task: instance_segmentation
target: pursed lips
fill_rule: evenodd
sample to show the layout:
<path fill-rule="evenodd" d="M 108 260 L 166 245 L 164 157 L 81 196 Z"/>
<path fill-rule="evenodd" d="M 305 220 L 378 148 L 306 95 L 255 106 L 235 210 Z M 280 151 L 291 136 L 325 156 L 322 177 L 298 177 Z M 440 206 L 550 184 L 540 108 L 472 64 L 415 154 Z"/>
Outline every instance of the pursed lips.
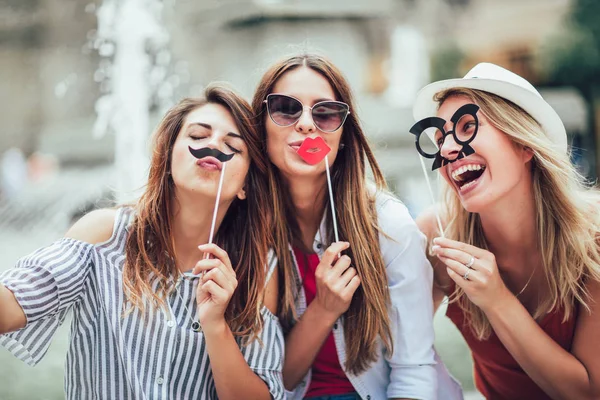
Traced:
<path fill-rule="evenodd" d="M 201 159 L 196 160 L 196 165 L 200 166 L 202 168 L 209 170 L 222 170 L 222 164 L 219 160 L 214 157 L 205 157 Z"/>
<path fill-rule="evenodd" d="M 287 145 L 289 146 L 295 151 L 297 151 L 299 149 L 303 142 L 302 140 L 298 140 L 290 143 Z"/>
<path fill-rule="evenodd" d="M 288 145 L 296 151 L 302 146 L 303 140 L 298 140 L 300 141 L 295 141 L 288 144 Z M 315 147 L 306 148 L 306 151 L 313 153 L 316 153 L 323 150 L 322 148 L 318 146 L 313 146 Z"/>

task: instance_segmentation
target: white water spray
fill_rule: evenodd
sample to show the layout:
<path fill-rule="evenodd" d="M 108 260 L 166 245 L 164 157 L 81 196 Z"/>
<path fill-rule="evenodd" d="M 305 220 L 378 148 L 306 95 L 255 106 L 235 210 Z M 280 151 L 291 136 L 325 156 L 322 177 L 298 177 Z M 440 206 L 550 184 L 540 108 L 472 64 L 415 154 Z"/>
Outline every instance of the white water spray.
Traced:
<path fill-rule="evenodd" d="M 93 46 L 103 58 L 95 75 L 96 81 L 101 82 L 104 93 L 96 102 L 97 119 L 94 128 L 94 137 L 99 138 L 108 133 L 115 134 L 115 166 L 116 198 L 118 202 L 131 201 L 138 196 L 147 178 L 149 163 L 148 151 L 151 128 L 149 124 L 150 108 L 153 103 L 153 97 L 165 79 L 167 68 L 170 62 L 170 56 L 166 48 L 170 37 L 162 24 L 163 3 L 158 0 L 103 0 L 102 5 L 97 9 L 98 29 L 94 38 Z"/>

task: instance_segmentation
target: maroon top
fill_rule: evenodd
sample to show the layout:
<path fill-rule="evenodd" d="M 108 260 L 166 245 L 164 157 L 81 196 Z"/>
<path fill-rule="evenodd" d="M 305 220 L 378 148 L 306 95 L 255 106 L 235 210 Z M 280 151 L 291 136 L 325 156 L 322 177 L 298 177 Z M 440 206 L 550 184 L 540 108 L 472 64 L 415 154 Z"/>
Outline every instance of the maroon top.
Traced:
<path fill-rule="evenodd" d="M 488 340 L 478 340 L 473 334 L 470 328 L 465 323 L 465 315 L 456 301 L 448 305 L 446 314 L 453 322 L 462 334 L 472 353 L 474 365 L 474 379 L 476 388 L 488 399 L 503 399 L 526 400 L 551 399 L 536 383 L 527 375 L 508 351 L 493 330 Z M 563 323 L 564 311 L 559 309 L 548 314 L 539 322 L 539 326 L 556 342 L 565 350 L 570 351 L 572 346 L 577 318 L 577 307 L 567 322 Z"/>
<path fill-rule="evenodd" d="M 312 377 L 311 382 L 305 397 L 325 396 L 352 393 L 356 391 L 341 367 L 337 353 L 333 334 L 333 330 L 329 334 L 312 365 Z M 296 257 L 307 300 L 307 306 L 313 301 L 316 295 L 316 285 L 315 272 L 320 260 L 317 254 L 312 253 L 308 254 L 294 247 L 294 253 Z"/>

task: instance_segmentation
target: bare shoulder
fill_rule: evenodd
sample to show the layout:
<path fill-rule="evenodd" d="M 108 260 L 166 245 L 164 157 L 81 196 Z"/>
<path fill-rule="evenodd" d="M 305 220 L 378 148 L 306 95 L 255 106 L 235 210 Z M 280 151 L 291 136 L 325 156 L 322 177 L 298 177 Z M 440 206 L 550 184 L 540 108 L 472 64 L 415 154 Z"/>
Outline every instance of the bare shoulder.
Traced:
<path fill-rule="evenodd" d="M 440 209 L 439 205 L 435 205 L 430 207 L 421 213 L 415 220 L 417 225 L 421 231 L 425 234 L 429 241 L 435 237 L 440 235 L 439 229 L 437 221 L 436 209 L 438 213 Z M 442 218 L 442 223 L 444 223 L 443 215 L 439 217 Z"/>
<path fill-rule="evenodd" d="M 104 242 L 111 238 L 117 211 L 116 209 L 101 209 L 90 212 L 81 218 L 69 229 L 65 235 L 66 238 L 71 238 L 92 244 L 96 244 Z"/>

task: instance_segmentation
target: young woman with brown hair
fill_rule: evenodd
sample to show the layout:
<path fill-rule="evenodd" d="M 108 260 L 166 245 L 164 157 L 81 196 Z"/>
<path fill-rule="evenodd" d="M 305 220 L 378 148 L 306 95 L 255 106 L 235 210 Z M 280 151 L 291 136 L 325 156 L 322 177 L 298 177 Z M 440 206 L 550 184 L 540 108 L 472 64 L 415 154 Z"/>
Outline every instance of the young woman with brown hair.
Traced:
<path fill-rule="evenodd" d="M 268 156 L 275 167 L 270 188 L 276 217 L 275 250 L 279 263 L 281 303 L 279 316 L 287 335 L 283 375 L 286 388 L 293 391 L 287 398 L 370 399 L 398 398 L 431 399 L 436 397 L 436 374 L 434 363 L 431 289 L 432 274 L 424 253 L 425 240 L 403 204 L 385 191 L 386 183 L 360 126 L 349 86 L 339 70 L 327 59 L 314 55 L 302 55 L 288 58 L 271 66 L 261 79 L 253 101 L 253 107 Z M 332 213 L 329 207 L 325 164 L 309 165 L 297 152 L 305 139 L 312 140 L 321 137 L 331 149 L 328 156 L 340 238 L 345 241 L 334 243 Z M 373 189 L 367 186 L 365 161 L 369 164 L 375 180 Z"/>
<path fill-rule="evenodd" d="M 68 399 L 100 398 L 109 399 L 272 399 L 283 399 L 284 393 L 281 377 L 283 337 L 275 316 L 277 301 L 277 273 L 270 279 L 275 264 L 267 259 L 271 214 L 270 203 L 264 199 L 268 166 L 260 151 L 249 104 L 228 88 L 214 86 L 206 90 L 205 99 L 184 99 L 167 113 L 156 131 L 148 183 L 144 193 L 134 206 L 92 212 L 76 223 L 63 239 L 20 260 L 16 267 L 0 275 L 0 343 L 25 362 L 34 365 L 42 359 L 56 330 L 71 309 L 73 313 L 70 346 L 66 363 L 65 388 Z M 214 244 L 207 244 L 220 174 L 227 160 L 216 223 Z M 212 156 L 199 156 L 199 149 Z"/>
<path fill-rule="evenodd" d="M 463 78 L 431 83 L 419 93 L 414 111 L 420 129 L 412 133 L 418 134 L 428 132 L 438 147 L 436 158 L 445 183 L 445 197 L 439 211 L 445 237 L 441 238 L 435 213 L 426 213 L 418 219 L 419 225 L 432 241 L 436 302 L 449 295 L 447 315 L 462 333 L 472 352 L 476 386 L 487 399 L 600 399 L 600 348 L 597 337 L 600 329 L 600 250 L 598 243 L 600 229 L 599 192 L 586 185 L 569 159 L 565 129 L 558 115 L 530 83 L 518 75 L 493 64 L 483 63 L 476 66 Z"/>

